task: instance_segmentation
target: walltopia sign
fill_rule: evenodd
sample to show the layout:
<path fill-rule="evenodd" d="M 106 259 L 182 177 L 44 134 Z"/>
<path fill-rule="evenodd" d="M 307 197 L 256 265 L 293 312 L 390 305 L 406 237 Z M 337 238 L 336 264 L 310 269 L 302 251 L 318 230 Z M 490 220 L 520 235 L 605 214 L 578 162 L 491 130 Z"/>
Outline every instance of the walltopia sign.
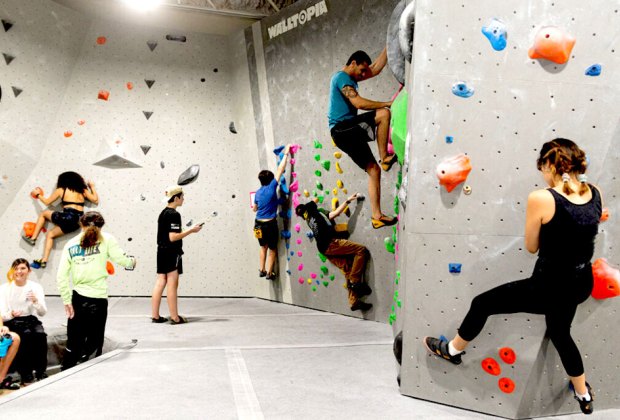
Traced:
<path fill-rule="evenodd" d="M 322 0 L 312 5 L 289 17 L 284 19 L 277 23 L 267 28 L 268 34 L 270 40 L 282 34 L 305 24 L 314 18 L 318 17 L 328 12 L 326 0 Z"/>

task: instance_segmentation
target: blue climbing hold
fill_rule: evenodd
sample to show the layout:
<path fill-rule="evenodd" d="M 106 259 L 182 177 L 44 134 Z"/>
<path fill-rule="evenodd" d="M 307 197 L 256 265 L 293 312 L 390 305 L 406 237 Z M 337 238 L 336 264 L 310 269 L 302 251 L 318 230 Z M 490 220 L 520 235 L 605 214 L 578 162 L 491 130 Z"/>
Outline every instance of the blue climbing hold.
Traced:
<path fill-rule="evenodd" d="M 602 69 L 602 65 L 600 64 L 593 64 L 586 69 L 585 75 L 590 76 L 599 76 L 601 73 Z"/>
<path fill-rule="evenodd" d="M 290 210 L 288 211 L 281 210 L 278 214 L 281 218 L 285 219 L 289 219 L 291 218 L 291 214 Z"/>
<path fill-rule="evenodd" d="M 469 87 L 465 82 L 456 82 L 452 87 L 452 93 L 457 96 L 464 98 L 468 98 L 472 96 L 474 93 L 474 89 L 473 87 Z"/>
<path fill-rule="evenodd" d="M 286 270 L 287 274 L 291 275 L 291 273 L 292 275 L 291 270 L 287 270 L 289 269 Z"/>
<path fill-rule="evenodd" d="M 294 251 L 290 251 L 290 255 L 292 256 L 296 253 Z"/>
<path fill-rule="evenodd" d="M 445 139 L 446 143 L 451 144 L 455 141 L 454 140 L 453 136 L 446 136 Z"/>
<path fill-rule="evenodd" d="M 281 233 L 282 238 L 286 239 L 290 239 L 291 237 L 291 232 L 287 230 L 282 230 Z"/>
<path fill-rule="evenodd" d="M 312 231 L 308 231 L 307 233 L 306 231 L 306 236 L 309 238 L 313 238 L 314 236 L 314 235 Z"/>
<path fill-rule="evenodd" d="M 287 250 L 290 248 L 290 245 L 287 241 L 285 245 L 285 246 Z"/>
<path fill-rule="evenodd" d="M 461 273 L 462 265 L 461 263 L 449 263 L 449 272 L 452 273 Z"/>
<path fill-rule="evenodd" d="M 282 175 L 280 179 L 280 184 L 279 182 L 280 188 L 280 189 L 283 193 L 288 195 L 290 192 L 290 191 L 286 183 L 286 179 L 284 175 Z"/>
<path fill-rule="evenodd" d="M 500 51 L 506 48 L 507 42 L 507 33 L 505 24 L 500 20 L 493 18 L 488 25 L 483 27 L 482 32 L 491 44 L 494 50 Z"/>

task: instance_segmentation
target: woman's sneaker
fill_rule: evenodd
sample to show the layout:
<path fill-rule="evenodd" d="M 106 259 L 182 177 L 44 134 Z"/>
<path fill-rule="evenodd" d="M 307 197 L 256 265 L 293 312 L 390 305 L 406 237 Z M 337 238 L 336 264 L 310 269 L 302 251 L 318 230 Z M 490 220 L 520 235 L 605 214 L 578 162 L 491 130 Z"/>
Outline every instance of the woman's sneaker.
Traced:
<path fill-rule="evenodd" d="M 0 389 L 13 390 L 18 390 L 21 388 L 20 387 L 19 383 L 15 382 L 10 376 L 6 376 L 0 383 Z"/>
<path fill-rule="evenodd" d="M 593 411 L 593 405 L 594 395 L 592 391 L 591 387 L 586 381 L 586 386 L 589 394 L 590 396 L 590 400 L 584 400 L 578 397 L 574 388 L 573 386 L 574 397 L 578 402 L 582 413 L 587 414 L 591 414 Z"/>
<path fill-rule="evenodd" d="M 454 364 L 458 365 L 462 363 L 461 356 L 466 352 L 462 352 L 458 354 L 453 356 L 449 354 L 448 346 L 449 342 L 432 337 L 424 337 L 423 342 L 428 351 L 437 356 L 449 361 Z"/>

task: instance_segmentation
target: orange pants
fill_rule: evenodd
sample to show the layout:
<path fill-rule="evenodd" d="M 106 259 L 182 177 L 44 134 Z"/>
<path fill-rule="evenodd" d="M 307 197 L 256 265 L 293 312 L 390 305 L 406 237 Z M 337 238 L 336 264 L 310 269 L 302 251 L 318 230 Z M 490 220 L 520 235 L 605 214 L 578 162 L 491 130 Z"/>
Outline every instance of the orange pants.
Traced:
<path fill-rule="evenodd" d="M 369 257 L 369 253 L 366 247 L 360 244 L 344 239 L 333 239 L 324 253 L 328 260 L 339 268 L 343 273 L 347 281 L 347 286 L 360 282 L 366 267 L 366 263 Z M 357 294 L 349 287 L 349 304 L 352 305 L 358 300 Z"/>

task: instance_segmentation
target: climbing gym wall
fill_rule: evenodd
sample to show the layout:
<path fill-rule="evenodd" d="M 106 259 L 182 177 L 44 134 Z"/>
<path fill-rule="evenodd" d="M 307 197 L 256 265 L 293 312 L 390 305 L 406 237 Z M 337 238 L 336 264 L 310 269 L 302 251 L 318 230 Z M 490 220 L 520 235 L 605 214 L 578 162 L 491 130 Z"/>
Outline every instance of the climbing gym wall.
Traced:
<path fill-rule="evenodd" d="M 470 346 L 459 367 L 429 355 L 421 343 L 424 335 L 453 337 L 474 296 L 504 282 L 530 277 L 536 257 L 525 250 L 523 236 L 527 193 L 546 186 L 535 164 L 541 144 L 558 136 L 573 139 L 588 153 L 590 182 L 601 186 L 610 220 L 600 225 L 595 258 L 606 258 L 610 265 L 620 266 L 618 214 L 619 121 L 616 111 L 620 90 L 620 3 L 600 0 L 588 3 L 573 0 L 512 2 L 485 1 L 439 2 L 419 0 L 416 5 L 413 65 L 410 70 L 413 103 L 408 119 L 412 143 L 406 207 L 406 234 L 400 249 L 408 255 L 400 273 L 407 292 L 403 302 L 404 338 L 401 392 L 407 395 L 511 418 L 561 414 L 579 411 L 556 350 L 545 335 L 544 317 L 526 314 L 491 317 L 481 335 Z M 620 299 L 589 299 L 579 307 L 571 331 L 583 355 L 587 378 L 596 395 L 596 409 L 620 407 L 617 322 Z"/>
<path fill-rule="evenodd" d="M 16 107 L 34 97 L 46 102 L 46 110 L 54 117 L 40 134 L 46 141 L 33 148 L 29 138 L 21 136 L 22 123 L 16 115 L 8 124 L 18 150 L 28 155 L 31 149 L 41 148 L 40 156 L 28 162 L 32 167 L 26 180 L 14 188 L 10 201 L 0 219 L 5 238 L 1 263 L 6 266 L 16 257 L 23 256 L 31 260 L 42 256 L 44 237 L 39 238 L 34 249 L 19 239 L 22 223 L 35 220 L 42 205 L 30 198 L 29 191 L 39 185 L 48 194 L 53 190 L 59 173 L 70 169 L 95 182 L 100 198 L 100 205 L 90 208 L 100 211 L 106 219 L 105 230 L 117 237 L 122 247 L 139 260 L 135 272 L 126 272 L 118 267 L 109 282 L 111 295 L 150 295 L 156 275 L 156 235 L 158 215 L 165 206 L 164 192 L 169 185 L 175 185 L 181 173 L 193 165 L 199 165 L 200 171 L 196 181 L 184 187 L 186 199 L 180 210 L 184 224 L 207 222 L 201 232 L 184 239 L 184 273 L 179 293 L 185 296 L 253 296 L 256 285 L 255 267 L 245 264 L 245 249 L 255 246 L 251 236 L 252 217 L 247 192 L 254 185 L 245 174 L 258 172 L 249 85 L 243 34 L 227 37 L 124 24 L 101 19 L 90 21 L 86 29 L 73 32 L 64 21 L 74 15 L 69 9 L 60 8 L 54 17 L 43 7 L 24 9 L 21 2 L 14 1 L 12 10 L 5 12 L 15 24 L 7 34 L 13 33 L 14 45 L 25 45 L 22 52 L 36 64 L 39 46 L 26 43 L 34 35 L 26 25 L 29 19 L 40 19 L 51 27 L 57 25 L 67 31 L 69 40 L 80 39 L 79 49 L 70 67 L 72 71 L 64 84 L 43 92 L 38 68 L 23 66 L 20 83 L 30 86 L 31 93 L 26 92 L 2 105 Z M 47 269 L 33 271 L 34 278 L 42 283 L 49 294 L 56 294 L 55 275 L 61 250 L 67 238 L 57 240 Z M 25 106 L 18 111 L 34 121 L 45 113 L 33 106 Z M 47 56 L 49 62 L 64 61 L 63 56 Z M 6 34 L 2 34 L 3 45 L 9 45 Z M 48 42 L 54 46 L 53 32 Z M 18 56 L 10 66 L 19 64 Z"/>
<path fill-rule="evenodd" d="M 288 143 L 300 145 L 300 149 L 293 155 L 294 164 L 287 169 L 286 180 L 291 189 L 279 218 L 282 235 L 279 250 L 279 279 L 272 283 L 265 281 L 258 296 L 323 310 L 387 322 L 393 297 L 394 255 L 386 250 L 384 240 L 396 234 L 392 226 L 376 230 L 371 227 L 369 202 L 363 201 L 351 204 L 348 214 L 339 216 L 336 223 L 347 223 L 351 240 L 367 246 L 372 254 L 367 269 L 367 279 L 374 292 L 365 301 L 373 303 L 374 308 L 365 314 L 351 311 L 348 304 L 344 275 L 333 265 L 319 257 L 315 242 L 309 236 L 310 230 L 304 220 L 294 215 L 294 205 L 316 197 L 327 211 L 357 191 L 367 196 L 367 175 L 332 144 L 327 117 L 329 85 L 332 74 L 343 68 L 350 55 L 357 50 L 365 50 L 374 60 L 385 46 L 388 22 L 396 1 L 373 0 L 323 1 L 300 1 L 246 30 L 251 75 L 257 82 L 252 84 L 255 111 L 260 164 L 274 170 L 276 159 L 275 148 Z M 359 89 L 361 97 L 387 102 L 400 88 L 387 65 L 379 76 L 361 83 Z M 393 215 L 395 188 L 399 166 L 395 165 L 389 173 L 382 172 L 382 208 L 385 214 Z M 374 142 L 369 145 L 378 161 L 377 147 Z"/>

